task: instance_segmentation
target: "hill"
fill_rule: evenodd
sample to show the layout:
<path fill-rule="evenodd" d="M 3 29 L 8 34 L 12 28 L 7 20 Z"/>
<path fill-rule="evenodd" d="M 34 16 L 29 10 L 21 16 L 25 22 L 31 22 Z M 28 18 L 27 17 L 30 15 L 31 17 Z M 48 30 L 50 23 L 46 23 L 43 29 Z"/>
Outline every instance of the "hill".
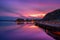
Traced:
<path fill-rule="evenodd" d="M 46 21 L 53 20 L 60 20 L 60 9 L 58 9 L 53 11 L 49 13 L 47 13 L 47 14 L 42 20 Z"/>

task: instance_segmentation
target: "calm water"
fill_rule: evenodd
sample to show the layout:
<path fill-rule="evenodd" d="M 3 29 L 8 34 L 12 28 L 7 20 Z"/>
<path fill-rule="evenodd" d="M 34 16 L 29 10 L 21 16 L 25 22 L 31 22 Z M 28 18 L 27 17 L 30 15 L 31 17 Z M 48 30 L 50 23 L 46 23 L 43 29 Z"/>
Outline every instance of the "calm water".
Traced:
<path fill-rule="evenodd" d="M 39 28 L 33 24 L 30 23 L 26 24 L 27 23 L 23 24 L 19 24 L 19 25 L 14 22 L 0 22 L 0 40 L 15 40 L 28 39 L 32 39 L 30 40 L 34 39 L 38 40 L 36 39 L 43 40 L 54 40 L 54 39 L 45 33 L 43 29 Z"/>

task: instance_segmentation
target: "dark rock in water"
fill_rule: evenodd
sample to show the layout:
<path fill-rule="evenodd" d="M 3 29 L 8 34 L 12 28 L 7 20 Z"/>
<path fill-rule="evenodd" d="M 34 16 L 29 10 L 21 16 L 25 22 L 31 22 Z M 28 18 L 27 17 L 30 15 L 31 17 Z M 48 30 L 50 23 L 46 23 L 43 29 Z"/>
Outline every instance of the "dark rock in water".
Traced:
<path fill-rule="evenodd" d="M 60 32 L 60 27 L 56 27 L 49 25 L 39 23 L 35 23 L 35 25 L 41 27 L 39 28 L 48 29 L 46 30 L 57 32 L 57 31 Z"/>
<path fill-rule="evenodd" d="M 46 21 L 53 20 L 60 20 L 60 9 L 56 9 L 58 10 L 54 10 L 54 11 L 47 14 L 42 20 Z"/>
<path fill-rule="evenodd" d="M 59 39 L 60 40 L 60 28 L 47 25 L 38 23 L 36 23 L 34 24 L 40 28 L 43 28 L 47 34 L 54 38 L 54 39 L 58 40 Z"/>

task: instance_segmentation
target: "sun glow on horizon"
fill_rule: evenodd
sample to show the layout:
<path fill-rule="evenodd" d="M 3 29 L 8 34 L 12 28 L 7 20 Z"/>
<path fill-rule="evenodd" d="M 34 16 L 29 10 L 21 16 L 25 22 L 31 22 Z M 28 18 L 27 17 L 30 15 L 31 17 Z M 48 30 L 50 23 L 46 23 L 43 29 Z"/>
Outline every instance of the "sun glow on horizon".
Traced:
<path fill-rule="evenodd" d="M 45 16 L 47 14 L 30 14 L 31 17 L 41 17 L 41 18 Z"/>
<path fill-rule="evenodd" d="M 37 17 L 39 15 L 34 14 L 29 16 L 33 17 Z"/>

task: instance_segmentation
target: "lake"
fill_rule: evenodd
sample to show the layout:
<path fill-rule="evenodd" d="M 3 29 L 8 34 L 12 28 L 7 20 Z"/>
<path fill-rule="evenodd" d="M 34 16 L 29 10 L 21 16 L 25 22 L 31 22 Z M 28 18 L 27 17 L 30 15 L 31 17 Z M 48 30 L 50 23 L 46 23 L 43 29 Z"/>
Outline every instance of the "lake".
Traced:
<path fill-rule="evenodd" d="M 18 24 L 15 22 L 0 22 L 0 40 L 34 40 L 32 39 L 37 40 L 54 40 L 52 37 L 45 33 L 45 32 L 41 27 L 40 29 L 37 25 L 36 27 L 33 23 L 30 23 Z"/>

